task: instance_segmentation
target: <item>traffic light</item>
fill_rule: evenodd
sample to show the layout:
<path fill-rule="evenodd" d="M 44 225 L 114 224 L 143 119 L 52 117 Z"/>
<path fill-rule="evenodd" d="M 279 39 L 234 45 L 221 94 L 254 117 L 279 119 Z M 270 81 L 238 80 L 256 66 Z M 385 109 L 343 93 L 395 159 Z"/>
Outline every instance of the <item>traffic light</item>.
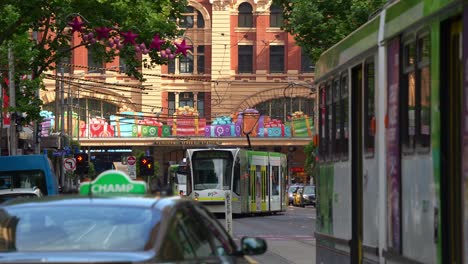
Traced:
<path fill-rule="evenodd" d="M 74 155 L 76 162 L 76 168 L 75 172 L 79 174 L 87 174 L 89 169 L 88 156 L 88 154 L 84 153 L 75 153 Z"/>
<path fill-rule="evenodd" d="M 139 167 L 139 172 L 140 176 L 150 176 L 154 175 L 154 158 L 151 156 L 144 156 L 140 158 Z"/>

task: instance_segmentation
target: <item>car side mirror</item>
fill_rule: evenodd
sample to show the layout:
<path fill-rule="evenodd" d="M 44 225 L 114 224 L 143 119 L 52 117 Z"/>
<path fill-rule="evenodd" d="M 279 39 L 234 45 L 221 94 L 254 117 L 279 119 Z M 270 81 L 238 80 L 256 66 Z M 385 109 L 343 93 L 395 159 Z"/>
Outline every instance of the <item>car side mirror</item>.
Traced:
<path fill-rule="evenodd" d="M 244 237 L 241 239 L 241 243 L 242 253 L 245 255 L 260 255 L 266 252 L 267 248 L 267 244 L 265 240 L 261 238 L 251 237 Z"/>

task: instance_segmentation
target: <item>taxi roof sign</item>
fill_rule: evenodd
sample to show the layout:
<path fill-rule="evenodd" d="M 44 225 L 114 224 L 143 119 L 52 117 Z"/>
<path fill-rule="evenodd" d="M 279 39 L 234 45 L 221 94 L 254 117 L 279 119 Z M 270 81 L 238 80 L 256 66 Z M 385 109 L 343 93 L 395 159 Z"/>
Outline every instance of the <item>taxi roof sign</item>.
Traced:
<path fill-rule="evenodd" d="M 102 172 L 94 181 L 81 183 L 79 192 L 81 195 L 104 194 L 111 194 L 115 195 L 128 194 L 146 194 L 147 188 L 147 184 L 143 181 L 134 181 L 130 179 L 128 175 L 123 172 L 116 170 L 107 170 L 109 171 Z"/>

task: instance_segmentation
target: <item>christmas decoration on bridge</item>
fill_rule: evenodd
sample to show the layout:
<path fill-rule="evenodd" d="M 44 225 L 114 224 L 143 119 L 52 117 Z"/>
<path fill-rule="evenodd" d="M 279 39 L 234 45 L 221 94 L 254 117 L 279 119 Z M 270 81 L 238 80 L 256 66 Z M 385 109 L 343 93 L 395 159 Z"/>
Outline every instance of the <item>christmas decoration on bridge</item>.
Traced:
<path fill-rule="evenodd" d="M 134 46 L 136 52 L 139 53 L 147 54 L 152 50 L 156 50 L 162 58 L 170 59 L 174 59 L 177 54 L 181 54 L 185 57 L 187 57 L 187 50 L 191 50 L 192 46 L 186 44 L 185 39 L 178 43 L 174 42 L 172 43 L 168 40 L 164 40 L 160 38 L 159 34 L 155 34 L 148 48 L 144 42 L 140 43 L 137 43 L 137 39 L 139 35 L 130 30 L 126 31 L 120 31 L 116 28 L 111 28 L 103 26 L 92 29 L 87 33 L 83 32 L 86 22 L 79 16 L 75 16 L 72 21 L 68 22 L 68 24 L 71 28 L 71 33 L 77 32 L 81 33 L 82 40 L 86 43 L 93 44 L 100 40 L 104 45 L 107 40 L 107 46 L 110 48 L 114 48 L 118 50 L 122 49 L 126 45 L 130 45 Z M 167 44 L 167 48 L 163 49 L 163 44 Z"/>

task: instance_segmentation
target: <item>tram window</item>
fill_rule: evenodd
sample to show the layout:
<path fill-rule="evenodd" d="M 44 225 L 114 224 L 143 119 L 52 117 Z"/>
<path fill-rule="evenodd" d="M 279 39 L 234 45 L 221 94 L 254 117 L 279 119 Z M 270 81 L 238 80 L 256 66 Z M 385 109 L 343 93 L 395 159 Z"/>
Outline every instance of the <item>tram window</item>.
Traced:
<path fill-rule="evenodd" d="M 401 103 L 403 116 L 402 117 L 402 142 L 405 152 L 412 152 L 415 146 L 416 130 L 416 115 L 415 117 L 416 109 L 416 76 L 414 66 L 415 63 L 416 47 L 414 42 L 404 44 L 403 55 L 403 71 L 404 69 L 403 78 L 404 78 L 401 97 Z"/>
<path fill-rule="evenodd" d="M 333 82 L 333 122 L 332 135 L 334 139 L 333 142 L 333 153 L 335 158 L 339 158 L 340 157 L 341 149 L 341 145 L 340 147 L 341 141 L 340 125 L 341 120 L 340 115 L 341 117 L 340 106 L 340 88 L 339 79 L 335 79 Z"/>
<path fill-rule="evenodd" d="M 431 106 L 430 78 L 430 40 L 429 35 L 425 35 L 418 40 L 418 70 L 420 74 L 421 81 L 420 92 L 420 129 L 419 127 L 420 133 L 419 142 L 422 147 L 429 147 L 430 144 Z"/>
<path fill-rule="evenodd" d="M 348 99 L 349 101 L 348 90 L 348 76 L 344 74 L 341 78 L 341 83 L 340 81 L 341 90 L 340 88 L 341 94 L 341 111 L 342 115 L 341 122 L 341 135 L 342 155 L 343 159 L 348 159 L 348 136 L 349 126 L 348 128 L 349 122 L 349 104 Z"/>
<path fill-rule="evenodd" d="M 279 195 L 279 167 L 277 166 L 272 166 L 272 173 L 271 177 L 272 181 L 272 195 Z"/>
<path fill-rule="evenodd" d="M 365 77 L 364 86 L 364 134 L 364 138 L 365 150 L 366 154 L 374 154 L 374 141 L 376 129 L 375 112 L 375 104 L 374 100 L 375 88 L 375 66 L 373 61 L 367 61 L 365 64 L 365 68 L 364 79 Z"/>
<path fill-rule="evenodd" d="M 425 34 L 404 43 L 403 56 L 403 82 L 401 99 L 402 117 L 401 123 L 402 127 L 402 133 L 401 138 L 405 153 L 414 153 L 416 148 L 428 148 L 430 144 L 430 122 L 431 118 L 430 87 L 430 38 L 429 34 Z"/>
<path fill-rule="evenodd" d="M 327 83 L 326 94 L 326 107 L 327 121 L 326 125 L 327 141 L 327 159 L 328 159 L 332 158 L 333 154 L 333 145 L 334 139 L 333 130 L 333 125 L 332 104 L 333 100 L 332 93 L 332 88 L 331 83 Z"/>
<path fill-rule="evenodd" d="M 319 123 L 320 131 L 319 129 L 320 139 L 319 146 L 320 160 L 324 160 L 326 153 L 326 125 L 325 127 L 326 121 L 326 110 L 325 103 L 326 95 L 324 86 L 322 85 L 320 89 L 320 94 L 321 96 L 319 106 L 320 104 L 320 114 Z"/>
<path fill-rule="evenodd" d="M 233 190 L 238 196 L 240 193 L 240 185 L 241 169 L 240 162 L 239 158 L 237 158 L 234 167 L 234 173 L 233 186 Z"/>

